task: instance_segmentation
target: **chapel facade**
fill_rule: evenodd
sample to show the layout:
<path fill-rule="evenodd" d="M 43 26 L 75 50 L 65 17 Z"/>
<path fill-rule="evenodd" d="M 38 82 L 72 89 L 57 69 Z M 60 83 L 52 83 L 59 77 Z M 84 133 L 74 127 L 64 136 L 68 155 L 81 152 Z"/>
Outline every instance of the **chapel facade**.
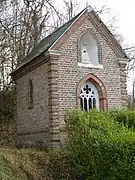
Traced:
<path fill-rule="evenodd" d="M 37 47 L 35 47 L 18 68 L 12 73 L 12 77 L 16 85 L 16 109 L 17 131 L 19 139 L 18 146 L 31 147 L 31 146 L 54 147 L 60 148 L 59 147 L 64 146 L 66 133 L 64 118 L 66 110 L 79 108 L 85 111 L 88 111 L 93 108 L 100 110 L 107 110 L 113 108 L 118 108 L 127 106 L 126 77 L 125 68 L 128 60 L 127 56 L 117 41 L 111 33 L 92 8 L 89 6 L 68 22 L 59 28 L 47 37 L 42 40 Z"/>

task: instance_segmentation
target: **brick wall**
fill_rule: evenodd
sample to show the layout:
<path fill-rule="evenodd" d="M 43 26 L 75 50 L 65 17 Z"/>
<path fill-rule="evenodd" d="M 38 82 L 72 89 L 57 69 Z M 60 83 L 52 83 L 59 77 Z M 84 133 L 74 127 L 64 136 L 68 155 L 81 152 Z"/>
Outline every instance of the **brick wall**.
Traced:
<path fill-rule="evenodd" d="M 18 146 L 22 145 L 23 143 L 23 146 L 34 146 L 38 144 L 40 146 L 46 146 L 47 143 L 48 145 L 49 137 L 49 125 L 50 127 L 49 120 L 49 112 L 48 105 L 49 101 L 48 96 L 48 62 L 47 62 L 43 64 L 30 71 L 16 80 L 16 94 L 17 100 L 16 98 L 17 106 L 17 132 L 19 136 L 20 142 L 18 142 Z M 31 79 L 33 84 L 34 105 L 34 107 L 33 108 L 29 108 L 28 103 L 28 85 L 29 79 Z"/>

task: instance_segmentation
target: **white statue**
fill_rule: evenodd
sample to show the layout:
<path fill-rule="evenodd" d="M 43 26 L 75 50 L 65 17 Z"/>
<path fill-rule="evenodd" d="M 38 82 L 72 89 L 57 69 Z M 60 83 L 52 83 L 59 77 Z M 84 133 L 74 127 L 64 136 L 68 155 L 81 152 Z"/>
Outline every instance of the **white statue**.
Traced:
<path fill-rule="evenodd" d="M 83 63 L 84 62 L 89 62 L 90 63 L 89 55 L 87 49 L 87 44 L 83 44 L 82 48 L 81 49 L 81 54 Z"/>

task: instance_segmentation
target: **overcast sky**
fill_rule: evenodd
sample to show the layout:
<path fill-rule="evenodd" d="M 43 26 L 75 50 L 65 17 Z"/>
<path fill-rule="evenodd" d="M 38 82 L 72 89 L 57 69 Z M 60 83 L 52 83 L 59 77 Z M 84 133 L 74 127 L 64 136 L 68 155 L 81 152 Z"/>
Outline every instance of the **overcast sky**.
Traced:
<path fill-rule="evenodd" d="M 111 8 L 112 16 L 118 15 L 117 18 L 119 19 L 118 24 L 120 32 L 121 32 L 125 39 L 128 44 L 131 45 L 135 44 L 135 24 L 134 20 L 135 16 L 135 1 L 133 0 L 95 0 L 91 1 L 93 5 L 97 6 L 99 8 L 104 4 L 106 3 L 107 5 L 107 7 Z"/>

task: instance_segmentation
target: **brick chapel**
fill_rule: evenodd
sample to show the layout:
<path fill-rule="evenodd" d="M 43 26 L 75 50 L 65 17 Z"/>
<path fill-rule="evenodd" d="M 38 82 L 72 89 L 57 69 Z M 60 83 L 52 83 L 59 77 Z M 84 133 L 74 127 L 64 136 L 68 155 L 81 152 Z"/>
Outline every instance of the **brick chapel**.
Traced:
<path fill-rule="evenodd" d="M 93 108 L 107 110 L 111 108 L 117 108 L 127 106 L 126 77 L 125 68 L 128 60 L 127 56 L 115 38 L 98 16 L 94 10 L 89 6 L 76 16 L 45 38 L 29 53 L 18 68 L 11 74 L 16 86 L 16 109 L 17 131 L 19 139 L 19 146 L 24 146 L 29 147 L 33 146 L 52 147 L 62 147 L 64 144 L 65 128 L 64 116 L 66 111 L 70 109 L 79 108 L 83 110 L 88 111 Z"/>

